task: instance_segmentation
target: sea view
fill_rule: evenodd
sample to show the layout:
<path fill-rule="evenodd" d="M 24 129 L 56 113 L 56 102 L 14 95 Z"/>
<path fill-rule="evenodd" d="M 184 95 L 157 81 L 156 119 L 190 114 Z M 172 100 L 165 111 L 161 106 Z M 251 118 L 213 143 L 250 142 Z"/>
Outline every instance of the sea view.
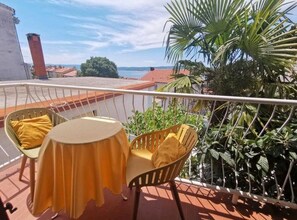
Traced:
<path fill-rule="evenodd" d="M 148 72 L 149 72 L 151 67 L 118 67 L 118 72 L 120 77 L 135 78 L 139 79 L 140 78 Z M 157 69 L 171 69 L 174 67 L 170 66 L 158 66 L 153 68 Z"/>
<path fill-rule="evenodd" d="M 146 70 L 130 70 L 122 69 L 118 68 L 118 73 L 120 77 L 129 78 L 136 78 L 138 79 L 145 75 L 149 70 L 150 69 Z"/>
<path fill-rule="evenodd" d="M 118 67 L 118 73 L 120 77 L 129 78 L 134 78 L 138 79 L 142 77 L 144 75 L 149 71 L 150 71 L 150 67 Z M 57 64 L 59 65 L 67 67 L 74 67 L 79 70 L 80 70 L 80 65 L 74 64 L 75 65 L 67 64 Z M 171 69 L 174 67 L 170 66 L 160 66 L 156 67 L 153 68 L 157 69 Z"/>

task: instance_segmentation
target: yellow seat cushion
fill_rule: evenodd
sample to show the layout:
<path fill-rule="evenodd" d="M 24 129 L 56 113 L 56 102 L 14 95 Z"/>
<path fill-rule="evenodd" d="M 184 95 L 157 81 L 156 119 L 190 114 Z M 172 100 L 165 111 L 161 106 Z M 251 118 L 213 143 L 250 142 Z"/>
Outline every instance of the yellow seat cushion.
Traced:
<path fill-rule="evenodd" d="M 169 133 L 168 135 L 163 142 L 159 145 L 158 149 L 154 152 L 151 159 L 153 164 L 156 168 L 167 165 L 168 164 L 175 161 L 185 154 L 187 150 L 185 146 L 179 142 L 179 141 L 175 133 Z"/>
<path fill-rule="evenodd" d="M 41 145 L 43 140 L 45 136 L 52 128 L 52 123 L 48 115 L 44 115 L 38 117 L 30 118 L 17 121 L 12 120 L 11 125 L 15 133 L 21 144 L 21 147 L 25 149 L 33 148 L 38 146 Z"/>
<path fill-rule="evenodd" d="M 151 170 L 155 168 L 152 163 L 151 160 L 152 154 L 149 150 L 145 149 L 140 149 L 142 150 L 131 150 L 128 158 L 126 172 L 126 179 L 127 185 L 135 176 L 139 176 L 138 175 Z"/>

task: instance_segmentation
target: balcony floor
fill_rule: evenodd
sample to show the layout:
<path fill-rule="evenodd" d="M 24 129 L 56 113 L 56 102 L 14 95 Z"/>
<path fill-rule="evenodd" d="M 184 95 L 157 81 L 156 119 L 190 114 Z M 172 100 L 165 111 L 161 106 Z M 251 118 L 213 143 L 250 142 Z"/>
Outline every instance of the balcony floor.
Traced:
<path fill-rule="evenodd" d="M 265 204 L 248 199 L 240 198 L 237 205 L 232 205 L 231 200 L 232 196 L 230 194 L 222 193 L 188 184 L 182 183 L 177 183 L 180 197 L 186 220 L 209 219 L 255 219 L 259 220 L 264 219 L 296 219 L 297 214 L 297 210 L 290 209 L 278 208 L 270 204 Z M 0 172 L 0 195 L 3 202 L 10 202 L 19 209 L 12 214 L 8 214 L 11 220 L 17 219 L 27 220 L 36 219 L 45 220 L 50 219 L 55 214 L 49 210 L 45 211 L 41 216 L 35 217 L 30 213 L 29 192 L 29 188 L 28 184 L 29 178 L 29 168 L 25 168 L 25 175 L 22 182 L 18 180 L 18 174 L 17 170 L 20 164 L 19 163 Z M 167 184 L 159 187 L 153 187 L 143 188 L 141 194 L 138 215 L 138 220 L 161 219 L 168 219 L 172 220 L 179 219 L 179 214 L 175 203 L 172 199 L 172 195 Z M 123 201 L 120 195 L 114 195 L 108 191 L 105 192 L 105 204 L 100 207 L 96 207 L 94 203 L 89 202 L 85 211 L 79 219 L 83 219 L 90 220 L 94 219 L 115 220 L 132 219 L 132 214 L 134 190 L 130 191 L 128 188 L 124 188 L 124 193 L 129 197 L 128 201 Z M 69 219 L 66 215 L 61 212 L 55 220 L 64 220 Z"/>

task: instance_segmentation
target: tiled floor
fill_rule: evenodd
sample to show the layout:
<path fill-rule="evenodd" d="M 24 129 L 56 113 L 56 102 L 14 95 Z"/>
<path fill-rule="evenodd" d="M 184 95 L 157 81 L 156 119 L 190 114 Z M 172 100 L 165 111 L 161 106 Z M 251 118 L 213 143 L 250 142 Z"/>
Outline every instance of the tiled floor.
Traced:
<path fill-rule="evenodd" d="M 220 193 L 211 190 L 181 183 L 177 183 L 184 213 L 187 220 L 210 219 L 255 219 L 259 220 L 264 219 L 297 219 L 297 210 L 287 209 L 281 209 L 269 204 L 264 204 L 248 199 L 241 198 L 236 206 L 231 204 L 231 194 Z M 29 220 L 36 219 L 45 220 L 50 219 L 55 214 L 49 210 L 45 211 L 40 217 L 34 217 L 30 212 L 30 201 L 28 181 L 28 167 L 26 168 L 24 181 L 20 182 L 18 179 L 18 174 L 17 170 L 20 164 L 18 164 L 0 172 L 0 195 L 4 203 L 10 202 L 19 209 L 12 214 L 8 214 L 11 220 Z M 164 220 L 168 219 L 172 220 L 179 219 L 179 214 L 175 203 L 172 199 L 171 193 L 167 184 L 159 187 L 150 187 L 142 189 L 139 207 L 138 220 Z M 96 219 L 111 220 L 124 220 L 132 218 L 133 201 L 134 191 L 124 187 L 124 193 L 129 197 L 128 201 L 123 201 L 121 195 L 114 195 L 107 190 L 105 193 L 105 204 L 100 207 L 96 207 L 94 203 L 90 201 L 83 214 L 79 219 L 88 220 Z M 56 220 L 64 220 L 69 219 L 61 210 Z"/>

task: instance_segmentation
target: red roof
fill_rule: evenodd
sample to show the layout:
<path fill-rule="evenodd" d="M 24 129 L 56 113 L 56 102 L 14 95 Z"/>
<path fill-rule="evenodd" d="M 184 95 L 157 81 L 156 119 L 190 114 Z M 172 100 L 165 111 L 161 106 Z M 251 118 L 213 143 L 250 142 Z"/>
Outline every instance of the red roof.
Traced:
<path fill-rule="evenodd" d="M 47 67 L 46 70 L 48 72 L 54 71 L 56 68 L 54 67 Z"/>
<path fill-rule="evenodd" d="M 170 82 L 174 80 L 172 77 L 173 71 L 172 69 L 154 69 L 156 70 L 152 70 L 145 74 L 141 79 L 141 80 L 152 81 L 156 83 L 166 83 Z M 187 70 L 180 70 L 180 73 L 187 75 L 189 75 L 189 71 Z"/>
<path fill-rule="evenodd" d="M 61 68 L 56 68 L 54 72 L 59 73 L 65 74 L 66 73 L 70 72 L 74 70 L 74 68 L 63 67 Z"/>
<path fill-rule="evenodd" d="M 74 70 L 73 71 L 63 74 L 64 77 L 76 77 L 77 76 L 77 72 L 78 71 Z"/>

